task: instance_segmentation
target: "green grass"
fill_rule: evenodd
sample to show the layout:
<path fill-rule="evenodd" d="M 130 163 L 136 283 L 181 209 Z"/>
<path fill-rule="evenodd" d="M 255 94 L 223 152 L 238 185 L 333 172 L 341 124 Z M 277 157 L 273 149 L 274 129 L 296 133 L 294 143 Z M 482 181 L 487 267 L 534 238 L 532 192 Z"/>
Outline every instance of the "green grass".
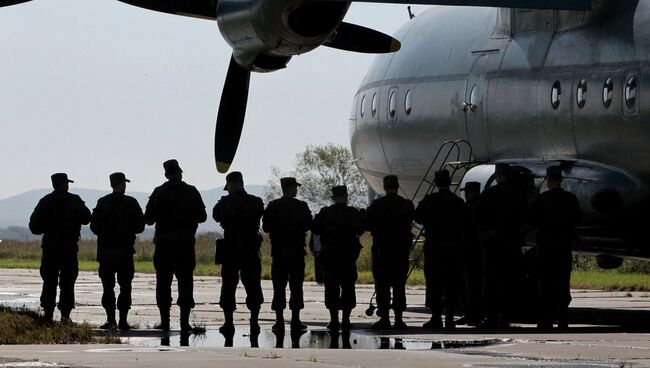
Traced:
<path fill-rule="evenodd" d="M 0 345 L 13 344 L 77 344 L 100 343 L 120 343 L 120 340 L 116 336 L 110 335 L 99 337 L 93 335 L 93 327 L 87 323 L 79 324 L 74 323 L 64 324 L 56 322 L 45 322 L 36 312 L 20 309 L 13 309 L 5 307 L 0 307 Z"/>
<path fill-rule="evenodd" d="M 572 287 L 605 290 L 638 291 L 650 291 L 650 262 L 634 260 L 625 260 L 623 264 L 618 270 L 599 270 L 593 257 L 574 256 L 574 270 L 572 278 Z M 0 268 L 14 268 L 37 269 L 40 265 L 41 250 L 39 242 L 22 243 L 10 241 L 3 241 L 0 245 Z M 200 276 L 219 276 L 221 266 L 213 265 L 214 247 L 214 241 L 212 236 L 208 235 L 197 236 L 196 251 L 196 257 L 197 263 L 195 275 Z M 366 233 L 361 239 L 363 247 L 357 265 L 359 273 L 358 284 L 373 284 L 371 269 L 372 260 L 371 251 L 372 237 Z M 154 247 L 151 241 L 136 242 L 135 267 L 137 272 L 146 273 L 155 273 L 152 262 Z M 96 243 L 92 241 L 82 241 L 79 245 L 79 266 L 82 271 L 97 271 L 99 264 L 95 261 Z M 270 279 L 271 269 L 270 244 L 266 237 L 261 248 L 262 260 L 262 279 Z M 425 285 L 421 261 L 408 280 L 408 285 Z M 314 258 L 309 254 L 306 258 L 306 268 L 305 281 L 314 281 Z M 419 254 L 419 249 L 414 251 L 415 255 Z"/>

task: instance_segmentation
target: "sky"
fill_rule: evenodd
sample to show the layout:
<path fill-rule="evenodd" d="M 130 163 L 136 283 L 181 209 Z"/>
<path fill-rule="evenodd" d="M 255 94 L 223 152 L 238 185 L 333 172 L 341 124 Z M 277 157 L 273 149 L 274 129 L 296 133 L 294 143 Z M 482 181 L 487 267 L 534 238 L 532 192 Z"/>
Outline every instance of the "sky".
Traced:
<path fill-rule="evenodd" d="M 148 192 L 164 181 L 162 162 L 170 158 L 178 159 L 184 171 L 185 180 L 203 190 L 223 185 L 225 175 L 215 172 L 213 153 L 214 124 L 231 50 L 220 35 L 216 22 L 152 12 L 111 0 L 34 0 L 29 3 L 0 9 L 0 158 L 4 172 L 0 185 L 0 199 L 50 185 L 49 176 L 55 172 L 67 172 L 77 187 L 103 189 L 108 188 L 108 173 L 123 170 L 132 181 L 129 189 Z M 271 175 L 271 165 L 290 172 L 296 154 L 307 146 L 329 143 L 349 145 L 348 121 L 353 97 L 374 57 L 321 47 L 310 53 L 292 58 L 287 69 L 267 74 L 253 73 L 245 126 L 237 155 L 231 169 L 242 171 L 247 184 L 265 184 Z M 345 20 L 391 34 L 408 21 L 407 6 L 354 3 Z M 426 6 L 413 6 L 414 13 L 426 10 Z"/>

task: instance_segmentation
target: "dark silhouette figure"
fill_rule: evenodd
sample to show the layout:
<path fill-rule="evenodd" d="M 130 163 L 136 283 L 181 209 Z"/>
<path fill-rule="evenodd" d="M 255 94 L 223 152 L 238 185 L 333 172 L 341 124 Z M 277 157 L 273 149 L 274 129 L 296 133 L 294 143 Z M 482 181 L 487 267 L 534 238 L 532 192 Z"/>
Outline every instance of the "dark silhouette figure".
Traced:
<path fill-rule="evenodd" d="M 509 184 L 510 167 L 506 164 L 497 164 L 495 170 L 496 185 L 485 189 L 480 198 L 475 210 L 483 250 L 484 286 L 484 295 L 487 317 L 482 326 L 486 328 L 509 327 L 516 290 L 515 286 L 520 273 L 518 269 L 523 262 L 521 248 L 524 242 L 522 229 L 527 220 L 528 208 L 525 194 L 515 187 Z"/>
<path fill-rule="evenodd" d="M 163 165 L 168 181 L 154 190 L 149 199 L 145 213 L 145 222 L 149 225 L 156 224 L 155 238 L 154 267 L 156 271 L 156 301 L 160 312 L 161 322 L 159 327 L 163 330 L 169 330 L 170 309 L 172 304 L 171 285 L 175 274 L 178 284 L 178 297 L 177 304 L 180 308 L 180 325 L 182 331 L 190 331 L 189 317 L 191 310 L 195 305 L 193 294 L 193 273 L 196 264 L 195 255 L 195 236 L 198 224 L 206 221 L 207 217 L 205 206 L 197 189 L 182 180 L 182 170 L 177 161 L 173 159 L 166 161 Z"/>
<path fill-rule="evenodd" d="M 476 208 L 480 194 L 480 182 L 467 182 L 464 188 L 461 189 L 464 193 L 468 210 L 466 221 L 463 227 L 465 235 L 461 253 L 464 289 L 463 301 L 465 309 L 465 316 L 455 323 L 473 326 L 478 326 L 482 320 L 481 306 L 482 302 L 483 271 L 482 253 L 477 229 Z"/>
<path fill-rule="evenodd" d="M 318 255 L 321 249 L 320 236 L 312 233 L 309 239 L 309 248 L 314 259 L 314 278 L 317 284 L 323 284 L 323 269 L 319 259 Z"/>
<path fill-rule="evenodd" d="M 384 188 L 386 195 L 373 201 L 366 211 L 366 228 L 373 235 L 372 256 L 372 268 L 375 285 L 376 298 L 380 320 L 372 325 L 372 329 L 384 329 L 391 328 L 389 313 L 391 306 L 391 287 L 393 291 L 392 307 L 395 315 L 394 328 L 406 328 L 402 315 L 406 307 L 406 284 L 409 267 L 409 252 L 413 242 L 412 225 L 415 210 L 412 202 L 398 195 L 399 185 L 397 176 L 390 175 L 383 178 Z"/>
<path fill-rule="evenodd" d="M 245 191 L 243 177 L 240 172 L 232 172 L 225 177 L 227 182 L 224 190 L 228 191 L 228 195 L 222 197 L 213 209 L 213 217 L 216 222 L 220 223 L 224 231 L 225 248 L 227 251 L 224 256 L 221 272 L 222 284 L 219 304 L 224 313 L 225 323 L 220 329 L 226 332 L 234 329 L 233 314 L 236 309 L 236 303 L 235 296 L 240 277 L 246 291 L 246 305 L 250 312 L 250 324 L 251 334 L 259 330 L 258 318 L 261 305 L 264 301 L 261 286 L 261 261 L 259 252 L 262 240 L 259 229 L 260 221 L 264 212 L 264 205 L 260 198 L 249 194 Z"/>
<path fill-rule="evenodd" d="M 434 181 L 439 191 L 425 196 L 416 208 L 415 221 L 423 225 L 425 230 L 424 255 L 425 259 L 424 269 L 426 282 L 426 296 L 425 305 L 432 310 L 431 320 L 424 324 L 424 328 L 442 328 L 441 317 L 443 305 L 445 309 L 445 328 L 455 328 L 454 315 L 457 308 L 461 284 L 460 255 L 466 223 L 466 206 L 463 200 L 450 191 L 451 178 L 448 170 L 442 170 L 435 173 Z"/>
<path fill-rule="evenodd" d="M 276 312 L 276 321 L 272 328 L 275 330 L 284 328 L 284 319 L 283 312 L 286 307 L 286 287 L 288 282 L 291 292 L 289 307 L 292 311 L 291 330 L 304 330 L 308 328 L 300 321 L 300 311 L 304 308 L 303 291 L 303 285 L 305 270 L 305 259 L 306 232 L 310 230 L 312 219 L 311 212 L 306 202 L 296 199 L 297 189 L 300 185 L 295 178 L 281 178 L 283 197 L 270 202 L 264 213 L 263 224 L 263 230 L 269 233 L 272 247 L 272 269 L 271 274 L 274 292 L 271 309 Z"/>
<path fill-rule="evenodd" d="M 70 311 L 75 308 L 74 286 L 78 273 L 78 260 L 77 256 L 81 225 L 85 225 L 90 222 L 91 214 L 84 202 L 78 195 L 69 193 L 69 183 L 73 183 L 64 172 L 51 175 L 51 180 L 54 191 L 40 200 L 30 218 L 29 227 L 32 233 L 42 236 L 42 256 L 40 270 L 43 284 L 40 302 L 43 309 L 45 319 L 51 322 L 56 304 L 57 284 L 60 289 L 58 308 L 61 313 L 61 322 L 70 322 Z"/>
<path fill-rule="evenodd" d="M 134 245 L 136 238 L 136 234 L 143 233 L 145 224 L 143 212 L 136 199 L 125 194 L 127 182 L 130 182 L 122 172 L 110 174 L 109 178 L 113 193 L 99 199 L 96 207 L 93 211 L 90 226 L 91 230 L 97 235 L 97 260 L 99 264 L 99 276 L 103 285 L 102 305 L 106 312 L 107 321 L 101 328 L 109 329 L 118 327 L 122 330 L 130 329 L 127 319 L 132 302 L 132 281 L 134 277 L 134 268 L 133 255 L 135 251 Z M 120 287 L 120 292 L 117 302 L 117 308 L 120 312 L 119 317 L 119 324 L 116 323 L 116 299 L 114 290 L 116 279 Z"/>
<path fill-rule="evenodd" d="M 346 186 L 334 186 L 332 190 L 333 205 L 321 209 L 314 219 L 312 230 L 314 234 L 319 235 L 322 248 L 318 256 L 324 271 L 325 304 L 330 313 L 331 318 L 327 328 L 334 331 L 351 329 L 350 316 L 351 311 L 356 305 L 355 283 L 357 279 L 356 261 L 359 256 L 361 248 L 359 237 L 364 233 L 363 217 L 360 211 L 347 205 L 348 195 Z M 340 323 L 338 310 L 342 310 L 342 319 Z"/>
<path fill-rule="evenodd" d="M 539 328 L 551 328 L 554 321 L 558 321 L 558 328 L 568 328 L 567 316 L 568 308 L 571 300 L 570 289 L 570 277 L 572 265 L 572 246 L 577 238 L 575 228 L 583 221 L 580 206 L 575 195 L 562 189 L 563 174 L 561 168 L 557 166 L 552 166 L 547 169 L 547 185 L 549 190 L 539 195 L 531 206 L 531 223 L 539 230 L 537 234 L 537 259 L 538 281 L 540 301 L 540 315 Z"/>

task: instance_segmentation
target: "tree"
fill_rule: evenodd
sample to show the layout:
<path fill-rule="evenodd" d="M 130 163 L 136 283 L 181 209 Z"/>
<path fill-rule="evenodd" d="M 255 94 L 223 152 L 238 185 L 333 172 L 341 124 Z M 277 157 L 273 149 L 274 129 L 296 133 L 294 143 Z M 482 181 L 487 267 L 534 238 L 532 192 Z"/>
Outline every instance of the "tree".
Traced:
<path fill-rule="evenodd" d="M 331 187 L 338 185 L 346 185 L 349 193 L 349 204 L 356 207 L 365 207 L 367 203 L 367 185 L 353 159 L 351 152 L 347 147 L 330 143 L 322 146 L 308 146 L 303 152 L 296 154 L 295 169 L 285 175 L 283 175 L 278 167 L 272 167 L 272 176 L 268 183 L 269 188 L 265 195 L 267 201 L 280 197 L 282 193 L 279 184 L 280 176 L 293 176 L 303 185 L 298 192 L 299 197 L 307 202 L 314 210 L 331 204 Z"/>

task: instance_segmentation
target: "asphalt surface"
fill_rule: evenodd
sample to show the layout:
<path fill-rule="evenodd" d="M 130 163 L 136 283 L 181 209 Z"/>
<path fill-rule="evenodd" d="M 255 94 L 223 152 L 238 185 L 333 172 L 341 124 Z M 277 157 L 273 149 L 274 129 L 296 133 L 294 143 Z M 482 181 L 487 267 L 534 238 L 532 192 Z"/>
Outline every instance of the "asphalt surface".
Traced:
<path fill-rule="evenodd" d="M 223 320 L 217 304 L 220 282 L 217 277 L 196 277 L 195 296 L 197 306 L 192 315 L 192 322 L 207 329 L 206 334 L 183 336 L 176 330 L 167 335 L 151 329 L 159 318 L 155 302 L 155 277 L 138 273 L 134 281 L 133 306 L 129 321 L 138 327 L 123 336 L 123 345 L 38 345 L 0 346 L 0 367 L 50 366 L 59 367 L 249 367 L 253 365 L 268 367 L 511 367 L 650 367 L 650 293 L 603 292 L 583 290 L 572 290 L 571 329 L 539 331 L 531 324 L 519 323 L 512 329 L 493 331 L 461 327 L 453 331 L 423 329 L 419 326 L 428 319 L 424 305 L 424 289 L 420 287 L 409 288 L 407 298 L 409 306 L 404 318 L 410 328 L 403 330 L 372 331 L 367 328 L 376 320 L 364 314 L 373 290 L 371 286 L 360 285 L 357 290 L 358 304 L 351 317 L 355 328 L 350 335 L 333 335 L 324 329 L 329 317 L 323 303 L 323 287 L 314 283 L 305 283 L 305 308 L 301 319 L 311 327 L 305 334 L 294 336 L 287 330 L 285 336 L 277 336 L 270 331 L 275 315 L 270 309 L 272 287 L 269 281 L 263 281 L 265 300 L 260 317 L 261 333 L 257 336 L 250 336 L 243 287 L 238 290 L 238 310 L 234 316 L 238 331 L 229 339 L 218 333 L 217 329 Z M 0 303 L 37 309 L 41 283 L 38 270 L 0 270 Z M 100 305 L 101 285 L 95 273 L 81 273 L 76 286 L 77 307 L 72 314 L 73 320 L 101 324 L 105 317 Z M 178 307 L 172 307 L 173 328 L 177 329 Z"/>

